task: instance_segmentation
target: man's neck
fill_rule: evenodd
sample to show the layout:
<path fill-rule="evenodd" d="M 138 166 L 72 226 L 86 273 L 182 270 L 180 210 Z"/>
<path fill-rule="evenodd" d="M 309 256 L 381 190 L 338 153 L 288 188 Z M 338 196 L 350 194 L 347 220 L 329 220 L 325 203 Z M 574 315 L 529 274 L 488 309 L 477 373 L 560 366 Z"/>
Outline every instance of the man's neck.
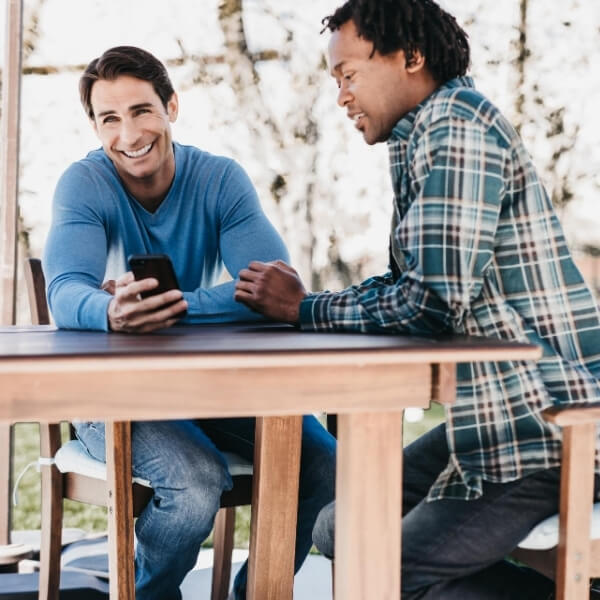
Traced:
<path fill-rule="evenodd" d="M 159 186 L 156 181 L 152 181 L 153 177 L 147 180 L 141 179 L 136 179 L 132 181 L 123 180 L 124 186 L 130 195 L 146 209 L 149 213 L 154 213 L 158 208 L 167 195 L 172 183 L 172 179 L 166 183 L 161 183 Z"/>

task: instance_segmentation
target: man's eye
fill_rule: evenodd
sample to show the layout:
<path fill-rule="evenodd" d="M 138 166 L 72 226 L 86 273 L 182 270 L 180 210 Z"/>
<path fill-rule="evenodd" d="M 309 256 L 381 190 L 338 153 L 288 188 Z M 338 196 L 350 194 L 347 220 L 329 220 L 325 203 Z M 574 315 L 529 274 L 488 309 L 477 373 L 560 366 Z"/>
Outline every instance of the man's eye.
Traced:
<path fill-rule="evenodd" d="M 141 109 L 137 109 L 135 113 L 137 115 L 145 113 L 149 113 L 151 111 L 147 108 L 139 108 Z"/>
<path fill-rule="evenodd" d="M 117 121 L 117 118 L 114 116 L 108 116 L 103 119 L 103 123 L 105 124 L 115 122 Z"/>

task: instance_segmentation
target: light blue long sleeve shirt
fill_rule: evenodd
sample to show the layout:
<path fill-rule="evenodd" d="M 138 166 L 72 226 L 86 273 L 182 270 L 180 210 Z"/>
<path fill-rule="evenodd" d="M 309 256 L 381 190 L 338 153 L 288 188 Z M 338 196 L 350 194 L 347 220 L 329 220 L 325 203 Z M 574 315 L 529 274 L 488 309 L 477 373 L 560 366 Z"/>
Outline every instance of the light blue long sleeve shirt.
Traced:
<path fill-rule="evenodd" d="M 94 151 L 68 168 L 58 182 L 53 201 L 53 218 L 43 258 L 49 303 L 56 325 L 62 328 L 109 330 L 107 312 L 112 296 L 99 288 L 105 280 L 118 278 L 128 270 L 127 257 L 132 254 L 168 254 L 189 307 L 185 322 L 204 323 L 259 319 L 258 315 L 233 299 L 235 281 L 215 285 L 224 266 L 233 278 L 252 261 L 290 260 L 284 243 L 261 209 L 254 187 L 241 167 L 231 159 L 212 155 L 193 147 L 174 143 L 175 176 L 168 194 L 154 213 L 149 212 L 127 192 L 110 160 L 102 150 Z"/>

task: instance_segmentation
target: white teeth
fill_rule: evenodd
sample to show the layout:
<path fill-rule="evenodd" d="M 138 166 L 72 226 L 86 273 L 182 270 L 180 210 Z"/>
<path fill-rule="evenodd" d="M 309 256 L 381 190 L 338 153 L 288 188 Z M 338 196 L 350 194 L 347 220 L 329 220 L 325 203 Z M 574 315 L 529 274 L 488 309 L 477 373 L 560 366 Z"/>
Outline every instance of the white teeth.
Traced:
<path fill-rule="evenodd" d="M 149 144 L 136 151 L 130 151 L 132 152 L 124 151 L 122 152 L 127 156 L 131 158 L 136 158 L 142 156 L 150 151 L 152 144 Z"/>
<path fill-rule="evenodd" d="M 360 118 L 364 116 L 364 113 L 359 113 L 353 117 L 353 119 L 355 122 L 356 123 L 358 122 Z"/>

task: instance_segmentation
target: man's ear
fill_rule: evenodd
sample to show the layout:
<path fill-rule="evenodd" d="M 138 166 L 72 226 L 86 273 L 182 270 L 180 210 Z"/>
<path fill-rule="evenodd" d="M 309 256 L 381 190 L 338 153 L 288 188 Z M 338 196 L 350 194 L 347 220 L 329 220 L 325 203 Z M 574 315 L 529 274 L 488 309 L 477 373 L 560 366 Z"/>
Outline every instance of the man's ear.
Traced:
<path fill-rule="evenodd" d="M 178 97 L 174 91 L 167 103 L 167 112 L 169 120 L 172 124 L 176 121 L 178 114 Z"/>
<path fill-rule="evenodd" d="M 416 73 L 422 70 L 425 66 L 425 58 L 422 53 L 418 50 L 414 50 L 411 57 L 406 60 L 406 67 L 407 72 L 412 73 Z"/>

